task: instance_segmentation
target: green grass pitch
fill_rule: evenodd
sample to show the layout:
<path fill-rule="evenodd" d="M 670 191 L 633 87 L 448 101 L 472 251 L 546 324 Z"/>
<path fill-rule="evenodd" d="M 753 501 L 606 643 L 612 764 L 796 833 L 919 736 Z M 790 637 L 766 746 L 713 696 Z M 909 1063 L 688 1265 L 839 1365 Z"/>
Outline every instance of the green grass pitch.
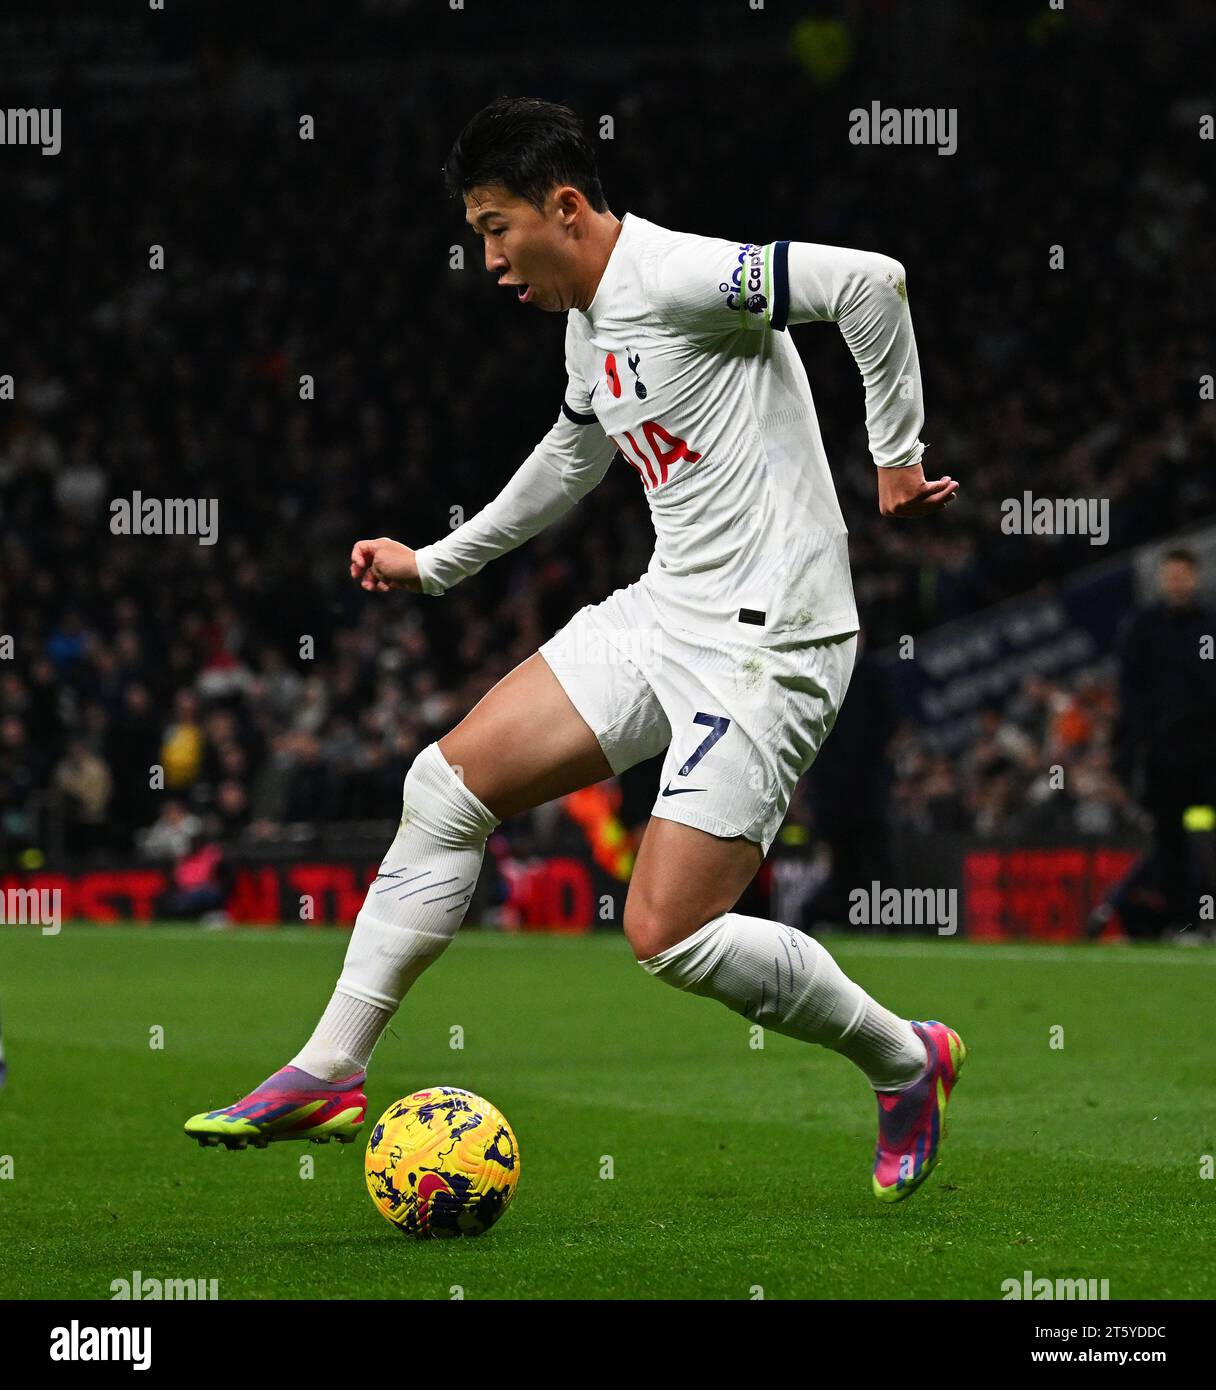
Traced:
<path fill-rule="evenodd" d="M 1108 1278 L 1111 1297 L 1216 1297 L 1216 1267 L 1210 1257 L 1216 1181 L 1203 1179 L 1203 1155 L 1216 1155 L 1211 1043 L 1216 953 L 1148 949 L 983 947 L 944 941 L 841 940 L 828 943 L 846 970 L 891 1007 L 914 1018 L 940 1017 L 959 1029 L 969 1049 L 939 1170 L 905 1205 L 881 1206 L 868 1191 L 876 1107 L 861 1075 L 839 1056 L 771 1034 L 754 1050 L 747 1021 L 704 999 L 679 994 L 641 972 L 620 937 L 507 936 L 467 930 L 412 993 L 372 1064 L 369 1124 L 396 1097 L 427 1085 L 456 1084 L 485 1094 L 507 1114 L 521 1143 L 519 1194 L 497 1228 L 478 1240 L 418 1243 L 402 1238 L 376 1213 L 363 1187 L 362 1146 L 276 1144 L 264 1151 L 201 1150 L 180 1133 L 190 1113 L 233 1101 L 298 1050 L 327 998 L 346 944 L 345 932 L 305 929 L 222 932 L 69 926 L 57 937 L 0 926 L 0 1009 L 11 1074 L 0 1101 L 0 1244 L 0 1297 L 108 1298 L 114 1279 L 219 1279 L 219 1297 L 574 1298 L 1000 1298 L 1004 1278 Z M 1063 1049 L 1050 1047 L 1052 1026 L 1063 1027 Z"/>

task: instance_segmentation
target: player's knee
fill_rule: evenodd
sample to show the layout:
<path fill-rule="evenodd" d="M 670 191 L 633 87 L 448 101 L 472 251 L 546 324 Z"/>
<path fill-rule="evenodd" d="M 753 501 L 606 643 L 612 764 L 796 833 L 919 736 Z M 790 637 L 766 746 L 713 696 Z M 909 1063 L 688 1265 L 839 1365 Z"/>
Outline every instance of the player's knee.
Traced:
<path fill-rule="evenodd" d="M 698 930 L 705 923 L 684 921 L 677 912 L 631 892 L 626 901 L 623 917 L 623 930 L 637 960 L 644 963 L 681 942 Z"/>
<path fill-rule="evenodd" d="M 404 782 L 401 830 L 414 826 L 443 844 L 455 847 L 483 843 L 499 821 L 465 785 L 458 773 L 445 759 L 437 743 L 432 743 L 420 752 L 411 765 Z"/>
<path fill-rule="evenodd" d="M 638 961 L 643 961 L 659 953 L 665 947 L 661 944 L 663 925 L 660 914 L 648 905 L 635 901 L 635 895 L 631 893 L 627 898 L 624 910 L 622 924 L 624 933 Z"/>

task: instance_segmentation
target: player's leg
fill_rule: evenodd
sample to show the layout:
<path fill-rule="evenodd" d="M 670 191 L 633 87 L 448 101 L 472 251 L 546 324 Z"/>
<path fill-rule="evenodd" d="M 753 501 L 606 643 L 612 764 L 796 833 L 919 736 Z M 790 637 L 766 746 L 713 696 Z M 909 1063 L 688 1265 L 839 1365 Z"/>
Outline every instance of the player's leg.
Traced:
<path fill-rule="evenodd" d="M 596 739 L 542 656 L 535 654 L 501 680 L 453 731 L 418 755 L 405 781 L 402 822 L 357 918 L 336 993 L 312 1038 L 292 1064 L 331 1081 L 365 1067 L 376 1041 L 415 979 L 445 950 L 459 928 L 479 877 L 487 836 L 502 819 L 608 777 L 612 772 Z"/>
<path fill-rule="evenodd" d="M 824 947 L 812 937 L 779 923 L 730 911 L 762 860 L 761 846 L 749 840 L 719 838 L 692 826 L 657 818 L 651 820 L 638 855 L 624 914 L 624 930 L 643 968 L 674 987 L 717 1000 L 762 1027 L 840 1052 L 862 1070 L 879 1097 L 879 1135 L 872 1180 L 874 1195 L 885 1201 L 903 1200 L 923 1182 L 936 1163 L 946 1105 L 966 1052 L 957 1034 L 938 1021 L 912 1022 L 892 1013 L 847 977 Z"/>
<path fill-rule="evenodd" d="M 668 661 L 654 675 L 674 730 L 652 821 L 639 854 L 626 913 L 626 931 L 646 970 L 678 988 L 712 997 L 767 1028 L 837 1051 L 858 1065 L 878 1093 L 879 1135 L 873 1189 L 882 1200 L 897 1200 L 915 1189 L 935 1164 L 944 1103 L 963 1057 L 962 1043 L 940 1023 L 914 1023 L 895 1015 L 848 978 L 818 941 L 783 924 L 737 913 L 733 906 L 781 826 L 795 782 L 809 766 L 834 725 L 852 676 L 857 638 L 849 633 L 788 648 L 754 646 L 731 636 L 707 646 L 688 634 L 671 632 Z"/>
<path fill-rule="evenodd" d="M 926 1069 L 926 1047 L 911 1023 L 890 1012 L 845 975 L 819 941 L 783 924 L 731 911 L 763 860 L 761 845 L 745 838 L 721 838 L 670 819 L 651 820 L 638 854 L 624 913 L 624 933 L 647 972 L 678 988 L 711 997 L 769 1029 L 840 1052 L 856 1064 L 877 1090 L 900 1090 L 917 1081 Z"/>
<path fill-rule="evenodd" d="M 191 1118 L 185 1131 L 202 1142 L 240 1147 L 288 1138 L 351 1139 L 366 1109 L 362 1086 L 373 1049 L 412 984 L 444 951 L 458 930 L 478 879 L 487 838 L 500 819 L 605 778 L 612 773 L 599 742 L 542 656 L 535 654 L 499 682 L 452 732 L 419 754 L 405 779 L 401 825 L 356 920 L 337 987 L 308 1043 L 292 1061 L 237 1104 Z"/>
<path fill-rule="evenodd" d="M 612 776 L 612 770 L 595 734 L 580 714 L 544 657 L 537 652 L 503 678 L 437 746 L 451 767 L 461 769 L 464 785 L 500 821 Z"/>

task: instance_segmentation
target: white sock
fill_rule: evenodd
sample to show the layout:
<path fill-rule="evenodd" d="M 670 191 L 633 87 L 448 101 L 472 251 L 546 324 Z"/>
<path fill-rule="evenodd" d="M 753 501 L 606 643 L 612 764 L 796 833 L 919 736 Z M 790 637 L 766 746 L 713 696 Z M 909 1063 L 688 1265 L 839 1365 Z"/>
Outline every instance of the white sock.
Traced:
<path fill-rule="evenodd" d="M 291 1064 L 325 1080 L 336 1080 L 365 1069 L 382 1031 L 416 979 L 446 949 L 462 922 L 479 875 L 486 840 L 498 821 L 447 764 L 436 743 L 418 754 L 404 782 L 402 819 L 396 836 L 358 914 L 337 989 L 310 1040 Z"/>
<path fill-rule="evenodd" d="M 822 1045 L 847 1057 L 859 1067 L 876 1090 L 901 1090 L 918 1080 L 927 1065 L 926 1049 L 909 1023 L 881 1006 L 845 975 L 827 951 L 813 938 L 778 923 L 728 912 L 714 919 L 682 942 L 641 963 L 648 972 L 682 990 L 716 999 L 731 1009 L 773 1031 Z"/>
<path fill-rule="evenodd" d="M 309 1041 L 291 1063 L 313 1076 L 330 1081 L 344 1080 L 356 1073 L 365 1072 L 372 1053 L 393 1013 L 339 991 L 334 993 Z"/>

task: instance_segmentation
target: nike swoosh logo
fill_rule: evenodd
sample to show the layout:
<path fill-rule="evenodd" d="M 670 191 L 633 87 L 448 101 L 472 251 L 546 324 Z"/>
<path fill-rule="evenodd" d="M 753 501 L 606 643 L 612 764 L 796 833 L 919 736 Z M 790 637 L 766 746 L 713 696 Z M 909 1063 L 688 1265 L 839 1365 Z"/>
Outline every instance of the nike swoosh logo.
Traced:
<path fill-rule="evenodd" d="M 596 383 L 591 390 L 589 394 L 589 402 L 593 397 L 598 388 L 599 382 L 598 379 Z"/>
<path fill-rule="evenodd" d="M 691 792 L 701 792 L 707 789 L 695 788 L 679 788 L 673 789 L 668 787 L 663 789 L 661 793 L 664 796 L 674 795 Z"/>

